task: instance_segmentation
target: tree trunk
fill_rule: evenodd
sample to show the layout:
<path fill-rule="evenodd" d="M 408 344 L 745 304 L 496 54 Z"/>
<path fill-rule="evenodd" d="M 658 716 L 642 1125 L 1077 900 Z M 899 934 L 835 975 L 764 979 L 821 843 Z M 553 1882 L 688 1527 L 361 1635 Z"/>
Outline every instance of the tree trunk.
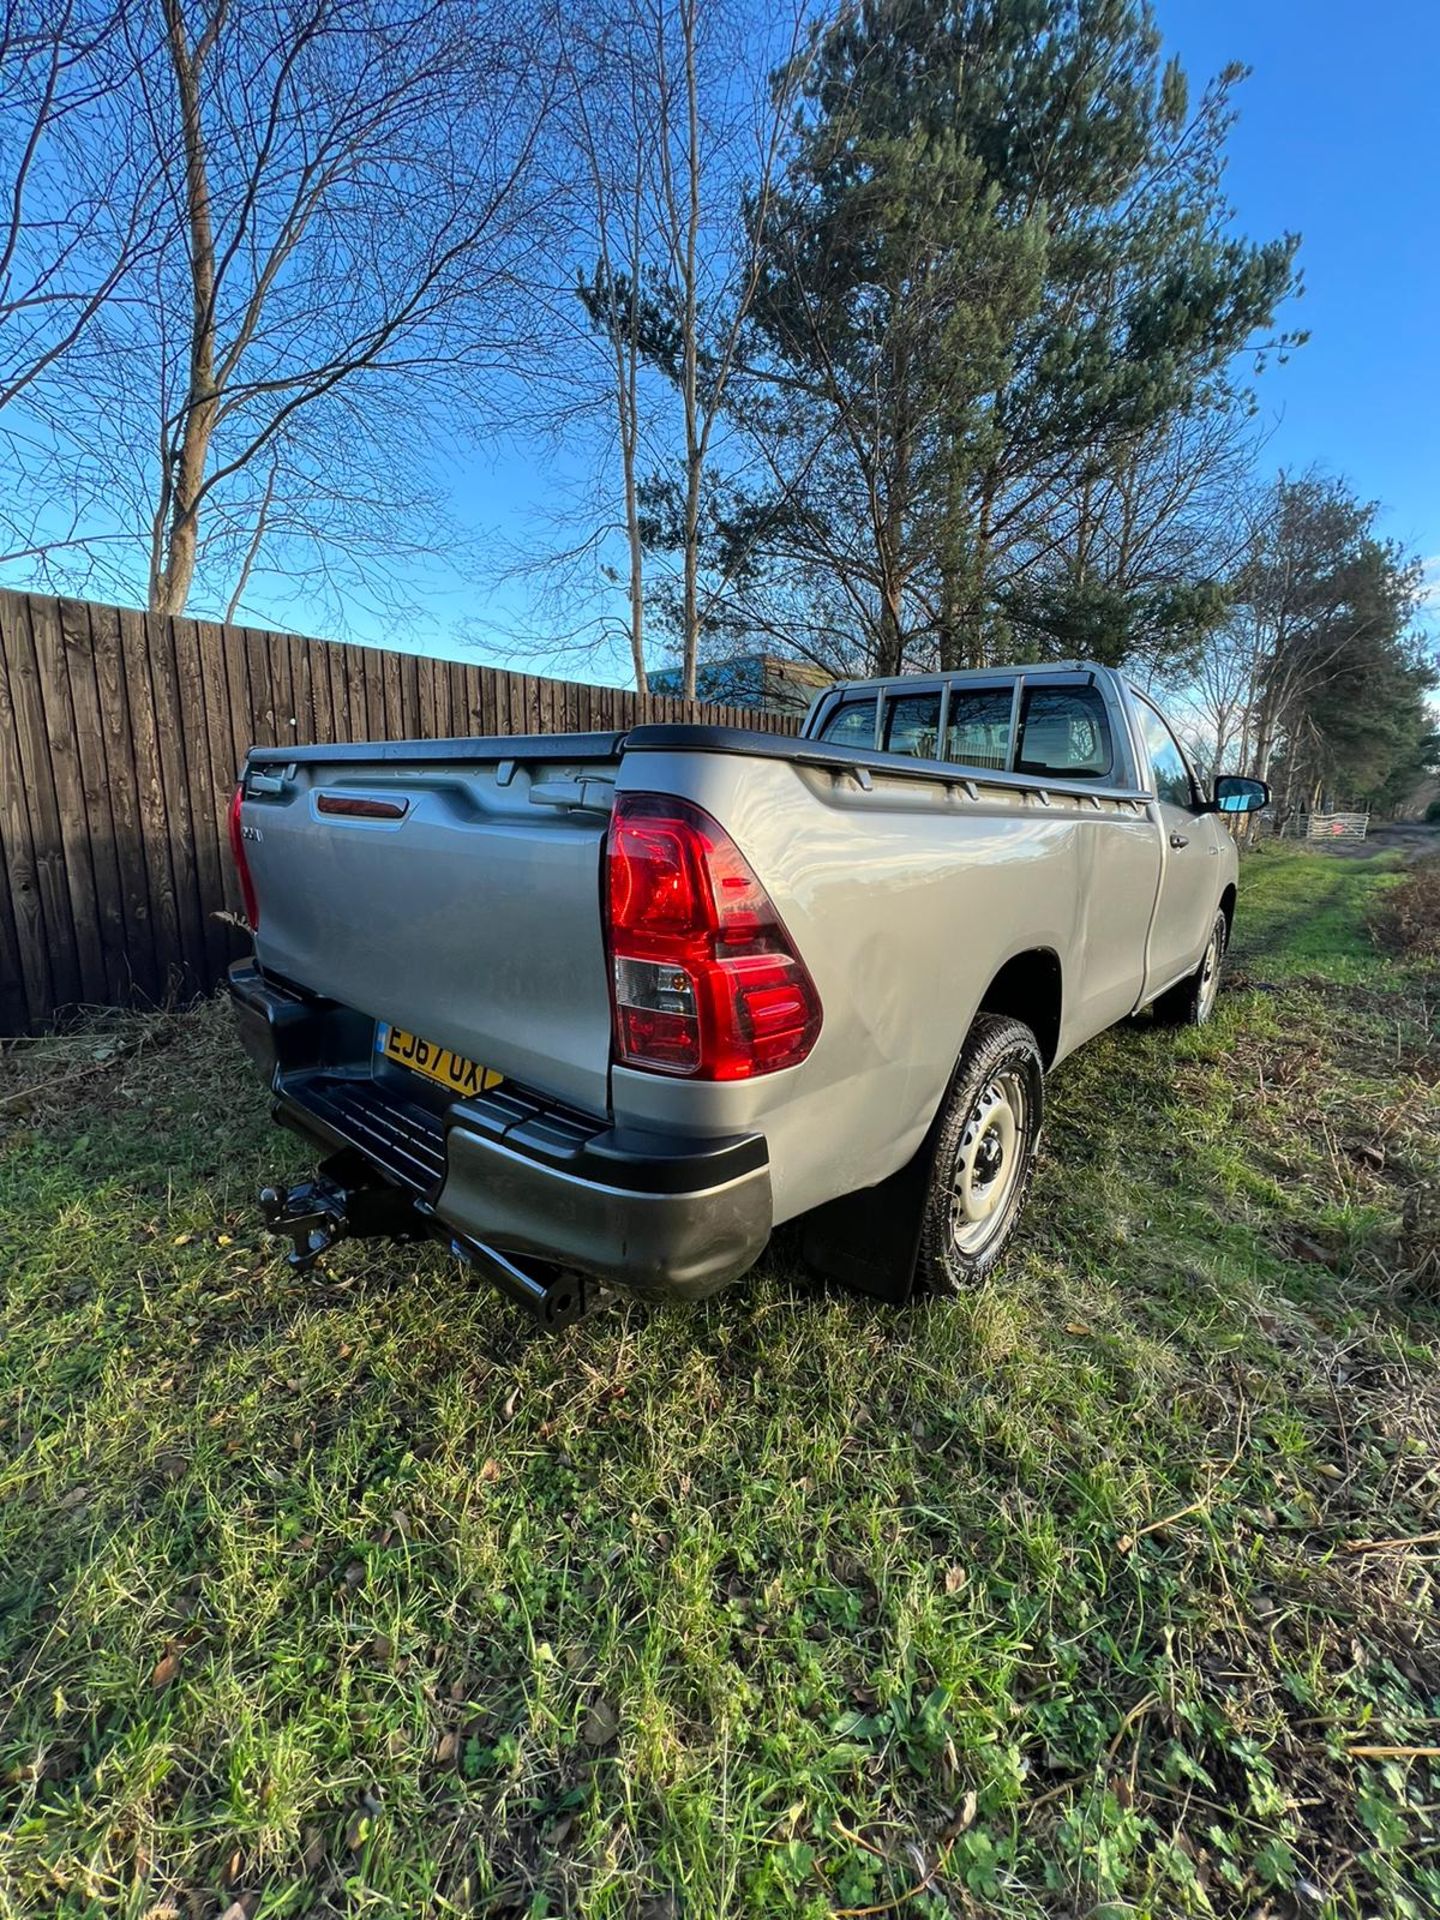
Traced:
<path fill-rule="evenodd" d="M 629 637 L 637 692 L 643 700 L 648 691 L 644 647 L 643 544 L 641 536 L 635 466 L 635 446 L 633 432 L 622 433 L 622 457 L 627 537 L 629 556 Z M 634 419 L 634 359 L 632 354 L 631 381 L 632 427 Z"/>
<path fill-rule="evenodd" d="M 698 388 L 698 317 L 697 254 L 699 237 L 701 169 L 696 41 L 696 0 L 682 0 L 681 13 L 685 65 L 687 203 L 683 268 L 683 309 L 682 382 L 686 459 L 683 564 L 683 695 L 690 700 L 696 697 L 699 643 L 698 552 L 703 460 Z"/>
<path fill-rule="evenodd" d="M 963 527 L 963 489 L 960 478 L 958 453 L 952 442 L 949 451 L 946 477 L 944 516 L 940 537 L 941 601 L 939 623 L 939 664 L 942 671 L 951 671 L 965 664 L 965 629 L 971 596 L 967 579 L 967 558 Z"/>
<path fill-rule="evenodd" d="M 897 675 L 902 671 L 904 650 L 904 633 L 898 602 L 892 591 L 887 588 L 881 594 L 880 641 L 875 670 L 877 677 L 889 677 Z"/>
<path fill-rule="evenodd" d="M 649 693 L 644 648 L 644 554 L 640 520 L 636 466 L 640 423 L 638 322 L 640 287 L 638 228 L 640 220 L 641 184 L 637 178 L 633 210 L 634 236 L 632 247 L 629 322 L 624 342 L 615 331 L 617 398 L 620 415 L 622 462 L 629 568 L 629 635 L 637 693 L 643 701 Z"/>
<path fill-rule="evenodd" d="M 902 673 L 906 640 L 904 621 L 905 542 L 906 534 L 905 512 L 908 496 L 911 456 L 909 421 L 899 405 L 893 433 L 894 451 L 890 483 L 881 500 L 872 499 L 872 514 L 878 506 L 876 531 L 881 606 L 880 645 L 877 673 L 883 677 Z M 904 357 L 902 353 L 891 391 L 903 395 Z"/>
<path fill-rule="evenodd" d="M 1255 721 L 1253 756 L 1250 761 L 1250 770 L 1254 777 L 1267 781 L 1276 742 L 1278 717 L 1277 704 L 1271 692 L 1267 689 L 1262 695 Z M 1242 818 L 1241 833 L 1246 842 L 1254 837 L 1256 819 L 1254 814 L 1247 814 Z M 1278 830 L 1283 833 L 1285 821 L 1283 811 L 1278 823 Z"/>
<path fill-rule="evenodd" d="M 169 517 L 150 571 L 149 610 L 170 615 L 183 613 L 192 583 L 198 550 L 199 514 L 206 466 L 220 401 L 215 385 L 215 257 L 210 192 L 200 100 L 201 70 L 223 19 L 224 5 L 218 7 L 193 50 L 188 43 L 180 0 L 165 0 L 164 12 L 170 56 L 177 87 L 185 161 L 186 214 L 189 231 L 192 307 L 187 393 L 177 432 L 170 434 L 166 450 Z"/>
<path fill-rule="evenodd" d="M 982 669 L 990 664 L 990 640 L 986 628 L 989 608 L 990 556 L 994 502 L 997 482 L 993 472 L 988 472 L 983 485 L 972 566 L 973 578 L 968 643 L 968 665 L 973 669 Z"/>

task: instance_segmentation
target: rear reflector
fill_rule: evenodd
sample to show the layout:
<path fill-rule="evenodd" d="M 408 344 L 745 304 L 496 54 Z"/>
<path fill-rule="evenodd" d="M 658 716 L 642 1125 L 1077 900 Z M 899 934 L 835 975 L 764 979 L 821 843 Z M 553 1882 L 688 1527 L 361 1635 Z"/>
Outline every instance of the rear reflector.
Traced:
<path fill-rule="evenodd" d="M 230 847 L 240 887 L 245 917 L 252 931 L 258 932 L 260 921 L 258 902 L 244 841 L 241 814 L 244 795 L 243 784 L 235 789 L 229 808 L 228 819 Z"/>
<path fill-rule="evenodd" d="M 626 1065 L 711 1080 L 740 1080 L 796 1065 L 809 1054 L 821 1029 L 822 1011 L 816 987 L 767 893 L 739 849 L 713 818 L 689 802 L 660 795 L 621 795 L 612 817 L 607 852 L 607 918 L 616 1055 Z"/>

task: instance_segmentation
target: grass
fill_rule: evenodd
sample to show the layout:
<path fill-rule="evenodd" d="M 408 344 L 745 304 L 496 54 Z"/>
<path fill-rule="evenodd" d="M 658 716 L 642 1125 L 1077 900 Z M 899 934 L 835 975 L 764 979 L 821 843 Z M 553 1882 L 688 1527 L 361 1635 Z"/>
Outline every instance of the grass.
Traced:
<path fill-rule="evenodd" d="M 1434 1915 L 1440 1908 L 1440 1639 L 1436 1626 L 1440 1304 L 1408 1277 L 1405 1196 L 1437 1176 L 1435 985 L 1427 970 L 1378 956 L 1363 929 L 1388 865 L 1298 854 L 1248 862 L 1232 981 L 1211 1028 L 1177 1037 L 1140 1024 L 1107 1035 L 1060 1068 L 1029 1218 L 1001 1277 L 971 1298 L 894 1313 L 810 1283 L 780 1261 L 698 1311 L 609 1303 L 559 1340 L 538 1336 L 437 1252 L 350 1246 L 316 1280 L 291 1277 L 257 1233 L 251 1195 L 264 1177 L 301 1168 L 299 1145 L 275 1131 L 218 1007 L 16 1047 L 3 1064 L 0 1164 L 0 1914 L 73 1916 L 468 1915 L 720 1920 L 720 1916 Z"/>

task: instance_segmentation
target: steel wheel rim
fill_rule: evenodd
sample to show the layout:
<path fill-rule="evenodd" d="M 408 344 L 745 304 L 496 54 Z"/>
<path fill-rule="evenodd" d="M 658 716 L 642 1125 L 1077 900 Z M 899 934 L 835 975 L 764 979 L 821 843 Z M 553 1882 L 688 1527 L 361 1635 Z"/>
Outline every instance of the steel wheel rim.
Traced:
<path fill-rule="evenodd" d="M 1031 1096 L 1021 1073 L 1006 1068 L 990 1079 L 973 1106 L 957 1151 L 951 1181 L 951 1242 L 956 1253 L 969 1258 L 981 1253 L 1003 1229 L 1018 1191 L 1027 1153 L 1027 1121 Z"/>
<path fill-rule="evenodd" d="M 1216 998 L 1222 953 L 1222 937 L 1219 925 L 1213 930 L 1202 964 L 1199 1000 L 1199 1010 L 1202 1018 L 1208 1017 Z"/>

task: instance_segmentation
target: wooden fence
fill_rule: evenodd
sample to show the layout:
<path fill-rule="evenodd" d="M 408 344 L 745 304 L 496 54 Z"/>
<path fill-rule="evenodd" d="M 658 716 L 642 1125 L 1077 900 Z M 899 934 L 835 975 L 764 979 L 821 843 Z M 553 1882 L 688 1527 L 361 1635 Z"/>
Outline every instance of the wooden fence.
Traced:
<path fill-rule="evenodd" d="M 250 744 L 622 729 L 641 720 L 711 719 L 772 731 L 794 731 L 796 720 L 749 709 L 713 706 L 276 633 L 0 590 L 0 1035 L 24 1032 L 80 1007 L 171 1004 L 213 984 L 244 943 L 220 914 L 239 909 L 223 819 L 240 763 Z"/>

